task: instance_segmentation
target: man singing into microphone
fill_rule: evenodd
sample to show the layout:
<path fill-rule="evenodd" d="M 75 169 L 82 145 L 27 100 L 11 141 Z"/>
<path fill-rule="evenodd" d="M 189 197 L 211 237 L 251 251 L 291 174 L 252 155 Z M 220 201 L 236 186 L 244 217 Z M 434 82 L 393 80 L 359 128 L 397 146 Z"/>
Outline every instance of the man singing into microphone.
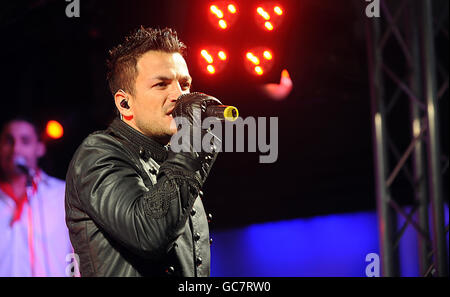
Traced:
<path fill-rule="evenodd" d="M 120 45 L 110 51 L 108 81 L 119 115 L 106 130 L 91 134 L 83 142 L 74 155 L 66 177 L 66 220 L 74 250 L 79 255 L 81 276 L 210 276 L 210 242 L 207 216 L 202 203 L 203 194 L 201 190 L 217 154 L 213 152 L 198 152 L 191 145 L 183 146 L 189 148 L 175 154 L 169 143 L 177 128 L 173 118 L 183 117 L 192 129 L 196 121 L 193 116 L 206 100 L 220 102 L 212 97 L 196 93 L 190 93 L 191 79 L 183 54 L 185 47 L 172 29 L 141 28 L 128 36 Z M 201 130 L 201 136 L 208 134 L 210 130 Z"/>
<path fill-rule="evenodd" d="M 0 139 L 0 276 L 4 277 L 11 276 L 27 277 L 32 276 L 68 276 L 72 275 L 70 270 L 66 272 L 68 263 L 66 259 L 73 253 L 67 228 L 65 224 L 64 195 L 65 185 L 63 181 L 49 176 L 38 167 L 38 159 L 45 154 L 45 145 L 40 139 L 40 134 L 36 126 L 31 120 L 18 117 L 6 122 L 1 130 Z"/>

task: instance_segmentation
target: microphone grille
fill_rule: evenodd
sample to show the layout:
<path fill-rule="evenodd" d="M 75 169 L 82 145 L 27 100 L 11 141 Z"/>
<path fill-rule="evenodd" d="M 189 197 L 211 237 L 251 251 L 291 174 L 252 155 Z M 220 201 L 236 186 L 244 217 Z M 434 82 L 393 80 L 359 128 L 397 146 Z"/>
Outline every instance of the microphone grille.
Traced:
<path fill-rule="evenodd" d="M 18 156 L 14 158 L 14 164 L 17 166 L 29 167 L 27 165 L 26 159 L 22 156 Z"/>

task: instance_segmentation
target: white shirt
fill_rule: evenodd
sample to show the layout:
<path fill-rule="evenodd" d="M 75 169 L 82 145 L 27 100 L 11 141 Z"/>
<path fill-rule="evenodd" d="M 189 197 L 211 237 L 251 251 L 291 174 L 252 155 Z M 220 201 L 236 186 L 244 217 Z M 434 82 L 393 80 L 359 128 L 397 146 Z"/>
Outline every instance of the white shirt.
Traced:
<path fill-rule="evenodd" d="M 73 250 L 70 241 L 65 219 L 65 185 L 64 181 L 51 177 L 40 170 L 40 180 L 37 186 L 37 192 L 29 198 L 29 202 L 25 202 L 20 219 L 11 226 L 11 221 L 16 205 L 13 199 L 0 189 L 0 276 L 19 276 L 23 277 L 34 276 L 71 276 L 70 269 L 66 273 L 66 269 L 71 263 Z M 34 252 L 34 264 L 32 265 L 31 256 Z"/>

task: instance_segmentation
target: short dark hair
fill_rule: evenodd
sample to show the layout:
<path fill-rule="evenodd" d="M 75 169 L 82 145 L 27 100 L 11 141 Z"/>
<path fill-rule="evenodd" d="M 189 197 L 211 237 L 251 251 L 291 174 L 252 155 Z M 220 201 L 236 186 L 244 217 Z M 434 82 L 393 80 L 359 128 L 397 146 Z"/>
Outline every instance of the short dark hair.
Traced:
<path fill-rule="evenodd" d="M 4 132 L 4 131 L 8 125 L 14 122 L 25 122 L 31 125 L 32 126 L 39 141 L 42 141 L 42 134 L 43 128 L 40 122 L 30 116 L 21 114 L 19 115 L 12 115 L 4 119 L 6 121 L 2 121 L 1 125 L 0 126 L 0 134 L 1 136 Z"/>
<path fill-rule="evenodd" d="M 108 72 L 107 73 L 107 79 L 111 93 L 114 95 L 120 88 L 134 95 L 134 85 L 137 75 L 137 62 L 140 57 L 147 52 L 152 50 L 157 51 L 161 51 L 169 53 L 179 53 L 184 56 L 186 48 L 185 44 L 179 40 L 176 32 L 170 28 L 159 29 L 149 28 L 145 28 L 142 26 L 124 38 L 124 41 L 109 51 L 109 57 L 107 61 Z"/>

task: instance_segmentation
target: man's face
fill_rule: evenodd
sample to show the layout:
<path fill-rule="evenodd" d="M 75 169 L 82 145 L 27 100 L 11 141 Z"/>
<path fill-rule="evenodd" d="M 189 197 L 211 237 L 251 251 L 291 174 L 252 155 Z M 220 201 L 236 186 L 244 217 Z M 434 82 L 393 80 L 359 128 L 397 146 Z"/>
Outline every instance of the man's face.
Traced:
<path fill-rule="evenodd" d="M 167 143 L 172 135 L 176 133 L 176 126 L 171 115 L 177 98 L 182 94 L 189 93 L 192 79 L 191 80 L 185 60 L 180 53 L 169 53 L 157 51 L 150 51 L 141 56 L 137 63 L 137 67 L 138 73 L 135 84 L 135 94 L 132 98 L 132 110 L 134 119 L 134 123 L 139 131 L 144 134 L 153 138 L 162 143 Z"/>
<path fill-rule="evenodd" d="M 36 169 L 37 167 L 37 161 L 45 152 L 45 148 L 42 142 L 40 142 L 33 126 L 29 123 L 25 121 L 14 121 L 7 124 L 4 128 L 0 136 L 0 170 L 8 177 L 20 174 L 14 164 L 15 158 L 22 157 L 26 160 L 28 167 Z"/>

